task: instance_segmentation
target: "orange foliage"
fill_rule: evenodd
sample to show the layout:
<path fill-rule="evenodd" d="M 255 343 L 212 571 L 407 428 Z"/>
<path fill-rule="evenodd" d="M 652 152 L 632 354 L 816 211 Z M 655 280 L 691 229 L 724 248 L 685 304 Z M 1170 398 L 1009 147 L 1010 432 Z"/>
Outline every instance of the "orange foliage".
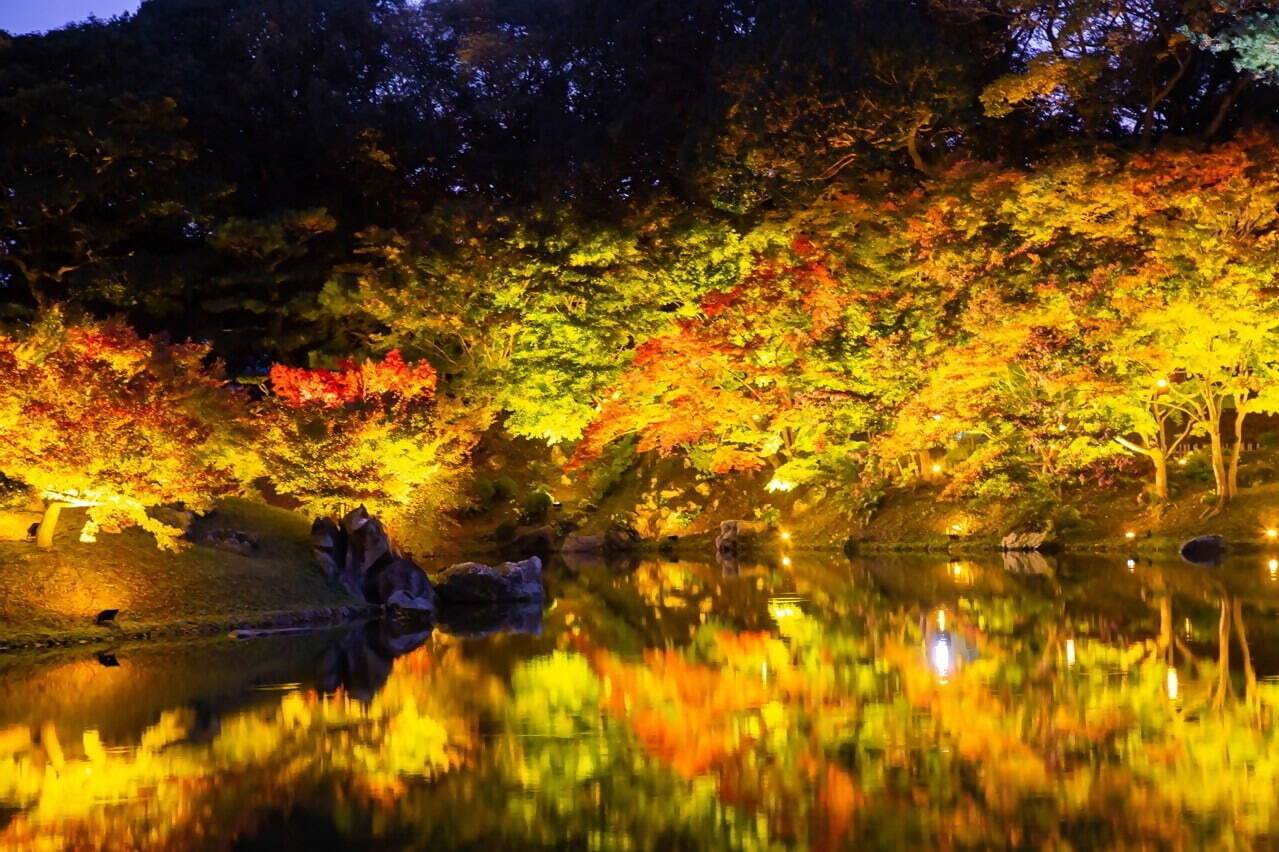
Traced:
<path fill-rule="evenodd" d="M 411 365 L 404 361 L 398 349 L 389 352 L 381 362 L 369 360 L 357 365 L 352 359 L 340 360 L 337 370 L 297 368 L 276 364 L 269 370 L 273 392 L 287 405 L 294 407 L 312 406 L 335 408 L 351 403 L 378 397 L 393 396 L 404 400 L 429 399 L 434 394 L 437 383 L 436 370 L 424 360 Z"/>

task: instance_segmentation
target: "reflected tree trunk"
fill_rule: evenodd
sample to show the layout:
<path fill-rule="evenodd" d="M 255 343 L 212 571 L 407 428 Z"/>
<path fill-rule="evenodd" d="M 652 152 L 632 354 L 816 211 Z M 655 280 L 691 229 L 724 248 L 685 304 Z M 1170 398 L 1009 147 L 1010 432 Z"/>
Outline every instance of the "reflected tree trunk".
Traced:
<path fill-rule="evenodd" d="M 1225 706 L 1227 698 L 1233 694 L 1230 678 L 1230 649 L 1231 605 L 1228 598 L 1224 596 L 1219 601 L 1220 611 L 1219 628 L 1218 632 L 1219 652 L 1217 682 L 1213 692 L 1212 705 L 1214 709 L 1219 710 Z"/>
<path fill-rule="evenodd" d="M 1169 660 L 1168 653 L 1173 644 L 1172 605 L 1170 596 L 1163 594 L 1158 597 L 1158 602 L 1160 614 L 1160 627 L 1157 642 L 1157 648 L 1161 656 Z"/>
<path fill-rule="evenodd" d="M 1236 637 L 1241 649 L 1245 679 L 1245 701 L 1251 706 L 1256 706 L 1257 696 L 1257 680 L 1246 635 L 1241 603 L 1238 599 L 1234 599 L 1231 608 Z"/>

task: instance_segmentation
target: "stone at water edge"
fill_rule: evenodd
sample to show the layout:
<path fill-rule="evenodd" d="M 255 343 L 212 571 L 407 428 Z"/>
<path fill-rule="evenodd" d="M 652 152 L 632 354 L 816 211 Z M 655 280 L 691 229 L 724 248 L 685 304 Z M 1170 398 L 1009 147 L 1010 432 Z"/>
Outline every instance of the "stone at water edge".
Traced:
<path fill-rule="evenodd" d="M 731 520 L 721 522 L 719 533 L 715 540 L 716 552 L 726 554 L 736 553 L 755 544 L 761 539 L 772 532 L 772 528 L 764 522 Z"/>
<path fill-rule="evenodd" d="M 312 551 L 317 563 L 327 578 L 353 596 L 373 604 L 418 612 L 433 612 L 435 605 L 434 591 L 424 571 L 410 559 L 398 555 L 381 523 L 362 506 L 344 516 L 340 523 L 328 518 L 319 518 L 313 522 L 311 534 Z"/>
<path fill-rule="evenodd" d="M 1179 551 L 1182 558 L 1192 564 L 1205 567 L 1214 567 L 1221 564 L 1226 556 L 1227 546 L 1224 538 L 1216 535 L 1206 535 L 1193 538 L 1183 543 Z"/>
<path fill-rule="evenodd" d="M 523 558 L 533 555 L 548 555 L 555 552 L 556 539 L 554 530 L 549 526 L 544 525 L 533 527 L 522 527 L 517 529 L 513 539 L 502 546 L 503 554 L 519 558 Z"/>
<path fill-rule="evenodd" d="M 572 553 L 600 553 L 604 552 L 605 537 L 601 535 L 590 535 L 570 534 L 565 539 L 561 548 L 561 552 Z"/>
<path fill-rule="evenodd" d="M 541 577 L 542 565 L 540 558 L 535 556 L 519 562 L 508 562 L 495 566 L 472 562 L 453 565 L 435 578 L 435 592 L 440 601 L 447 603 L 491 603 L 507 601 L 541 601 L 544 596 Z"/>
<path fill-rule="evenodd" d="M 365 595 L 375 602 L 405 610 L 412 610 L 420 612 L 432 612 L 435 608 L 435 592 L 424 571 L 408 558 L 399 557 L 383 567 L 366 582 Z"/>
<path fill-rule="evenodd" d="M 633 551 L 638 543 L 640 537 L 634 531 L 622 529 L 611 529 L 604 533 L 595 535 L 571 534 L 566 537 L 561 548 L 561 552 L 573 553 L 620 554 Z"/>
<path fill-rule="evenodd" d="M 1044 550 L 1054 545 L 1052 530 L 1048 530 L 1038 531 L 1015 532 L 1007 534 L 1001 541 L 1001 549 L 1006 552 L 1026 551 L 1024 552 Z"/>
<path fill-rule="evenodd" d="M 314 520 L 311 528 L 310 539 L 314 558 L 328 580 L 338 582 L 344 568 L 346 546 L 345 531 L 329 517 L 321 517 Z"/>

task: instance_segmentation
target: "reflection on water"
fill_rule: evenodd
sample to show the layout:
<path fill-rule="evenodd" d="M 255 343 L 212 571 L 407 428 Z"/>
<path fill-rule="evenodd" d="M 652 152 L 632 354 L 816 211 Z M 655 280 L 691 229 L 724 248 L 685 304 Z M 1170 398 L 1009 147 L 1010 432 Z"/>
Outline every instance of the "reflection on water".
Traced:
<path fill-rule="evenodd" d="M 868 559 L 791 553 L 791 565 L 649 561 L 619 565 L 587 560 L 554 566 L 547 608 L 454 613 L 432 632 L 372 623 L 325 634 L 0 657 L 0 848 L 346 848 L 829 849 L 861 846 L 1270 845 L 1279 819 L 1279 752 L 1273 715 L 1279 700 L 1279 649 L 1273 615 L 1279 596 L 1268 555 L 1208 569 L 1134 561 Z"/>

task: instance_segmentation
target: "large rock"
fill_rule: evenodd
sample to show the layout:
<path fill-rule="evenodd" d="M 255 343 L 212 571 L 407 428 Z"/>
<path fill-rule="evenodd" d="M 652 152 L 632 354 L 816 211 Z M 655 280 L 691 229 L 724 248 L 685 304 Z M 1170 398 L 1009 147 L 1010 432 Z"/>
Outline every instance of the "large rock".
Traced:
<path fill-rule="evenodd" d="M 346 587 L 344 580 L 346 545 L 345 531 L 331 518 L 325 517 L 315 519 L 312 525 L 310 538 L 314 559 L 330 582 Z M 355 590 L 348 587 L 347 591 L 355 594 Z"/>
<path fill-rule="evenodd" d="M 422 613 L 435 610 L 435 595 L 434 590 L 424 571 L 409 559 L 400 556 L 384 566 L 366 580 L 365 597 L 372 602 L 403 610 L 411 610 Z"/>
<path fill-rule="evenodd" d="M 571 553 L 619 554 L 628 553 L 635 549 L 639 541 L 639 535 L 632 530 L 616 528 L 594 535 L 572 534 L 565 538 L 561 551 Z"/>
<path fill-rule="evenodd" d="M 565 539 L 561 548 L 561 552 L 581 554 L 603 553 L 605 545 L 605 535 L 598 535 L 569 534 Z"/>
<path fill-rule="evenodd" d="M 389 536 L 379 521 L 368 514 L 367 510 L 362 506 L 347 514 L 342 520 L 341 526 L 346 538 L 346 550 L 345 559 L 347 570 L 356 572 L 365 578 L 391 562 L 395 557 Z"/>
<path fill-rule="evenodd" d="M 504 555 L 513 556 L 517 558 L 525 558 L 536 555 L 542 557 L 548 556 L 555 551 L 556 539 L 554 530 L 549 526 L 518 527 L 513 539 L 501 547 Z"/>
<path fill-rule="evenodd" d="M 1180 555 L 1186 561 L 1197 566 L 1211 567 L 1219 565 L 1224 561 L 1227 549 L 1225 539 L 1216 535 L 1206 535 L 1193 538 L 1183 543 L 1180 549 Z"/>
<path fill-rule="evenodd" d="M 435 592 L 442 603 L 492 603 L 508 601 L 541 601 L 544 595 L 542 584 L 542 561 L 535 556 L 518 562 L 508 562 L 495 566 L 472 562 L 453 565 L 435 578 Z"/>
<path fill-rule="evenodd" d="M 361 506 L 346 515 L 339 523 L 327 518 L 319 518 L 312 524 L 311 541 L 314 558 L 327 578 L 353 596 L 374 604 L 419 612 L 432 612 L 435 605 L 434 591 L 425 573 L 412 560 L 397 554 L 382 524 Z"/>
<path fill-rule="evenodd" d="M 756 546 L 761 540 L 773 531 L 767 523 L 751 521 L 730 520 L 721 522 L 719 533 L 715 541 L 716 552 L 723 554 L 736 554 Z"/>
<path fill-rule="evenodd" d="M 1039 531 L 1031 531 L 1013 532 L 1005 535 L 1001 541 L 1001 549 L 1006 552 L 1015 552 L 1044 551 L 1052 549 L 1055 545 L 1055 540 L 1051 528 Z"/>

